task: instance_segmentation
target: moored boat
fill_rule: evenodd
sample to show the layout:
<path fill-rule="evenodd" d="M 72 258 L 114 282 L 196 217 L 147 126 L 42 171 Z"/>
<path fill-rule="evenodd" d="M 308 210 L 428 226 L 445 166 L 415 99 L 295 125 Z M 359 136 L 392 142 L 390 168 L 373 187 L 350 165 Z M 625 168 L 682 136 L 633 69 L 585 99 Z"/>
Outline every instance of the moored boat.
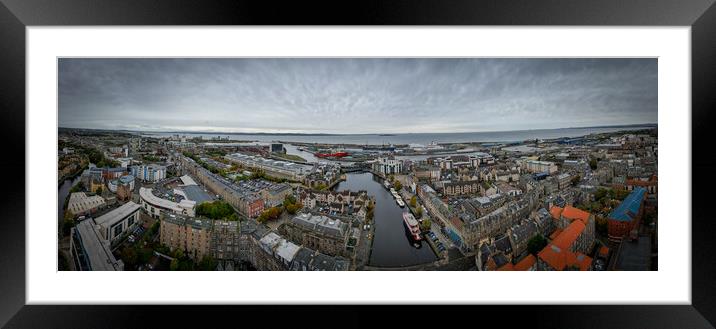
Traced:
<path fill-rule="evenodd" d="M 420 231 L 418 222 L 410 212 L 404 212 L 402 216 L 403 216 L 403 221 L 406 228 L 411 237 L 414 241 L 420 241 L 423 239 L 420 235 Z"/>

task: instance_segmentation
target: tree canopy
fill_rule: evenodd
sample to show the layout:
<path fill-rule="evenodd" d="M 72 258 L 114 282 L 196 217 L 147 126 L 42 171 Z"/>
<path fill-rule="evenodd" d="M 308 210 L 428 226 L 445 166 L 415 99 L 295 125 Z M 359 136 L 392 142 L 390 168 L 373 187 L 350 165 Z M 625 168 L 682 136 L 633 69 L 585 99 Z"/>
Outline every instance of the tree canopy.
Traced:
<path fill-rule="evenodd" d="M 204 216 L 211 219 L 220 219 L 237 220 L 238 218 L 235 211 L 229 204 L 224 201 L 218 200 L 211 202 L 205 202 L 200 204 L 196 209 L 196 216 Z"/>
<path fill-rule="evenodd" d="M 267 221 L 270 220 L 275 220 L 279 218 L 283 210 L 282 208 L 277 206 L 278 207 L 272 207 L 265 210 L 259 216 L 257 220 L 258 221 L 262 223 Z"/>
<path fill-rule="evenodd" d="M 431 220 L 427 218 L 425 219 L 423 219 L 421 223 L 421 229 L 422 231 L 426 231 L 430 230 L 431 226 Z"/>
<path fill-rule="evenodd" d="M 547 245 L 547 241 L 540 233 L 532 238 L 528 241 L 528 250 L 531 254 L 536 255 Z"/>

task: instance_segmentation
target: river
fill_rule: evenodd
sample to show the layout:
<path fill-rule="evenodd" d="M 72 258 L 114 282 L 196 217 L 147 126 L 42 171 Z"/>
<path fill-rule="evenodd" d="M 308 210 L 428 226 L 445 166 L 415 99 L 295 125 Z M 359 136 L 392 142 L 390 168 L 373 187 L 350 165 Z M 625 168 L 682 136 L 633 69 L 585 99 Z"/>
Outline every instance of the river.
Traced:
<path fill-rule="evenodd" d="M 65 180 L 59 185 L 58 192 L 58 225 L 61 225 L 64 217 L 64 210 L 65 200 L 67 197 L 71 188 L 80 181 L 82 175 L 78 175 L 73 178 L 69 178 Z"/>
<path fill-rule="evenodd" d="M 376 203 L 374 214 L 374 229 L 375 234 L 370 257 L 368 265 L 378 267 L 396 267 L 416 265 L 435 261 L 437 257 L 427 243 L 422 240 L 420 248 L 413 247 L 406 234 L 402 218 L 403 209 L 398 206 L 390 193 L 382 186 L 379 178 L 370 173 L 349 173 L 346 180 L 337 184 L 336 191 L 349 190 L 355 191 L 362 190 L 367 190 L 368 194 L 375 197 Z"/>

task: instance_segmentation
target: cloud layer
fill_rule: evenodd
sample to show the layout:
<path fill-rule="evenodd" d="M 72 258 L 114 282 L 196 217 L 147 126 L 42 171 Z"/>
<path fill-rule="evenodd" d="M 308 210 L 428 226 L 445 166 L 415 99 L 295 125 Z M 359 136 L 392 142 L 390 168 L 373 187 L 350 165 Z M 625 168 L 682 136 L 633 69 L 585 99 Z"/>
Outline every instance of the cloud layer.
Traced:
<path fill-rule="evenodd" d="M 59 59 L 59 123 L 61 127 L 163 131 L 169 130 L 235 132 L 348 133 L 464 132 L 533 129 L 647 123 L 657 123 L 657 59 L 651 59 L 384 59 L 240 59 L 66 59 Z"/>

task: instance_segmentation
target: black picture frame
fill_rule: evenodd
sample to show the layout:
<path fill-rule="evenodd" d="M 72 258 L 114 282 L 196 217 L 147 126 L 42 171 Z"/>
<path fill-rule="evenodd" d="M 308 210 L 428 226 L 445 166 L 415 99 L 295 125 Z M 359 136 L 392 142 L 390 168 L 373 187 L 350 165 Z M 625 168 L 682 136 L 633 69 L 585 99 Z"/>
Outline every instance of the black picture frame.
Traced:
<path fill-rule="evenodd" d="M 685 170 L 691 169 L 692 179 L 691 201 L 692 227 L 692 305 L 622 305 L 472 306 L 462 309 L 415 306 L 407 310 L 417 316 L 419 325 L 451 325 L 456 321 L 472 321 L 472 325 L 487 325 L 494 320 L 514 326 L 638 328 L 713 328 L 716 317 L 716 243 L 712 237 L 716 224 L 709 211 L 709 189 L 716 181 L 710 170 L 716 168 L 716 153 L 712 152 L 710 129 L 714 124 L 711 109 L 716 108 L 716 82 L 716 7 L 713 0 L 565 1 L 431 1 L 417 0 L 314 3 L 310 2 L 234 1 L 217 2 L 166 0 L 160 1 L 56 0 L 0 0 L 0 105 L 3 127 L 1 133 L 4 151 L 0 161 L 5 183 L 1 197 L 4 212 L 0 243 L 0 323 L 12 327 L 136 327 L 165 326 L 168 320 L 178 321 L 184 326 L 214 327 L 228 319 L 234 323 L 261 321 L 276 324 L 282 321 L 299 326 L 310 311 L 301 306 L 288 308 L 284 306 L 174 306 L 92 306 L 88 305 L 38 306 L 25 305 L 25 200 L 25 177 L 33 173 L 26 171 L 25 126 L 25 30 L 26 26 L 108 25 L 539 25 L 691 26 L 692 106 L 692 159 L 682 159 Z M 321 306 L 322 321 L 333 326 L 363 326 L 376 324 L 376 312 L 397 312 L 381 307 Z M 392 322 L 405 324 L 405 318 L 393 315 Z M 305 324 L 316 324 L 316 318 L 308 317 Z M 432 317 L 422 316 L 432 312 L 442 315 Z M 388 318 L 379 324 L 384 325 L 392 321 Z M 689 218 L 665 218 L 684 221 Z"/>

